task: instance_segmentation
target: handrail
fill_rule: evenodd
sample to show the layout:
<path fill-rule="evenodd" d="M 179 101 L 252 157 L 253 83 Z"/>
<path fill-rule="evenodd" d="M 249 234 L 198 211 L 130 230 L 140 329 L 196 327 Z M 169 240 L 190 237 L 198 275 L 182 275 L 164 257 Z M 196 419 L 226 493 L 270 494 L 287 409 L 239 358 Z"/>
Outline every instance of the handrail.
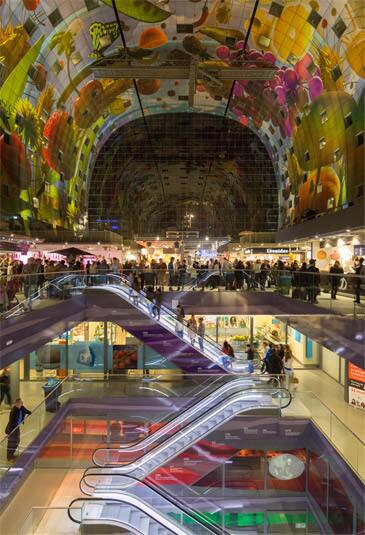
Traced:
<path fill-rule="evenodd" d="M 353 437 L 363 444 L 365 447 L 365 441 L 361 438 L 348 427 L 345 422 L 342 421 L 327 404 L 322 401 L 313 391 L 304 390 L 298 390 L 295 395 L 308 394 L 309 394 L 317 399 L 318 402 L 322 405 L 345 427 L 347 431 L 353 435 Z M 311 415 L 311 419 L 313 420 L 313 418 Z"/>
<path fill-rule="evenodd" d="M 30 415 L 25 417 L 24 421 L 12 430 L 11 434 L 17 429 L 19 429 L 24 422 L 25 421 L 29 421 L 31 419 L 33 420 L 35 415 L 36 415 L 41 408 L 46 405 L 46 401 L 49 397 L 53 395 L 54 390 L 65 383 L 69 378 L 70 380 L 70 376 L 67 376 L 61 380 L 59 380 L 59 382 L 42 400 L 33 410 Z M 7 441 L 9 435 L 7 435 L 1 440 L 0 441 L 0 449 L 3 442 Z"/>
<path fill-rule="evenodd" d="M 109 473 L 97 474 L 106 477 L 120 477 L 133 480 L 137 484 L 148 488 L 173 505 L 181 510 L 187 516 L 191 518 L 199 524 L 206 527 L 200 518 L 196 518 L 199 514 L 186 507 L 186 505 L 180 500 L 173 496 L 166 490 L 163 491 L 158 487 L 150 482 L 145 480 L 141 481 L 137 478 L 131 475 L 117 474 L 111 472 Z M 218 528 L 209 520 L 204 518 L 204 522 L 208 523 L 208 528 L 216 535 L 230 534 L 223 528 Z M 84 481 L 85 485 L 91 488 L 95 493 L 96 487 L 91 486 L 84 480 L 88 477 L 92 477 L 92 474 L 87 474 L 82 477 L 79 483 L 80 492 L 89 496 L 82 488 L 82 482 Z"/>
<path fill-rule="evenodd" d="M 163 426 L 131 446 L 120 448 L 98 448 L 93 452 L 92 459 L 93 463 L 97 466 L 107 466 L 105 465 L 100 465 L 96 460 L 97 452 L 107 451 L 108 453 L 117 452 L 125 454 L 143 450 L 164 436 L 177 426 L 186 424 L 187 425 L 195 420 L 187 422 L 189 413 L 200 412 L 207 409 L 206 405 L 212 400 L 232 389 L 237 389 L 245 385 L 250 382 L 255 383 L 255 378 L 251 379 L 248 377 L 244 379 L 235 379 L 229 382 L 219 386 L 211 392 L 203 397 L 198 402 L 182 411 L 178 415 Z M 247 388 L 243 388 L 240 392 L 251 390 L 251 386 Z M 257 382 L 264 382 L 261 378 L 257 378 Z M 266 386 L 265 390 L 269 390 Z"/>
<path fill-rule="evenodd" d="M 132 289 L 132 287 L 129 281 L 125 279 L 120 275 L 115 273 L 111 273 L 106 276 L 113 277 L 119 280 L 124 284 L 128 286 L 128 288 Z M 177 317 L 175 312 L 165 305 L 161 304 L 161 311 L 164 311 L 176 321 L 177 321 Z M 208 340 L 211 345 L 213 345 L 221 352 L 220 346 L 212 338 L 207 335 L 204 335 L 204 340 Z M 147 298 L 145 292 L 141 291 L 139 292 L 133 289 L 134 293 L 135 292 L 140 295 L 152 305 L 155 305 L 152 301 Z M 180 319 L 179 321 L 189 332 L 197 334 L 189 328 L 188 323 L 184 318 L 182 321 Z M 109 286 L 113 286 L 110 283 Z"/>
<path fill-rule="evenodd" d="M 69 506 L 68 513 L 70 520 L 78 524 L 82 524 L 82 521 L 75 520 L 69 512 L 75 502 L 107 502 L 103 504 L 111 503 L 126 503 L 134 507 L 144 514 L 145 514 L 164 527 L 177 535 L 193 535 L 190 530 L 182 528 L 172 520 L 161 513 L 157 513 L 155 509 L 142 500 L 132 495 L 118 492 L 119 498 L 112 497 L 115 493 L 108 492 L 108 497 L 101 497 L 77 498 L 72 501 Z M 101 521 L 108 521 L 123 523 L 119 519 L 107 518 L 102 518 Z"/>
<path fill-rule="evenodd" d="M 216 343 L 204 336 L 203 339 L 207 346 L 207 347 L 212 346 L 215 350 L 219 349 L 219 355 L 213 355 L 217 358 L 214 360 L 214 364 L 225 370 L 223 363 L 219 361 L 218 356 L 224 356 L 224 354 Z M 195 336 L 193 337 L 199 336 L 196 332 L 191 330 L 184 321 L 177 320 L 177 316 L 168 309 L 162 305 L 161 309 L 166 311 L 168 317 L 172 318 L 175 323 L 178 322 L 186 329 L 188 333 L 190 332 Z M 121 286 L 111 285 L 110 284 L 103 286 L 91 286 L 90 288 L 106 290 L 107 291 L 117 290 L 121 291 Z M 193 348 L 207 358 L 211 360 L 210 356 L 200 349 L 199 344 L 198 344 Z M 131 303 L 136 309 L 141 310 L 140 306 L 136 304 L 131 295 L 131 299 L 126 300 Z M 155 304 L 142 294 L 143 293 L 135 292 L 139 295 L 145 299 L 152 307 Z M 176 332 L 177 337 L 185 341 L 183 335 L 181 336 Z M 235 373 L 234 370 L 230 370 L 231 373 Z M 168 326 L 172 329 L 171 325 Z"/>
<path fill-rule="evenodd" d="M 187 433 L 191 433 L 197 426 L 201 426 L 206 421 L 207 421 L 232 404 L 245 398 L 247 394 L 268 393 L 273 397 L 279 390 L 287 393 L 288 397 L 288 401 L 285 405 L 280 406 L 280 410 L 287 408 L 290 404 L 292 400 L 292 396 L 289 390 L 284 388 L 274 389 L 273 387 L 271 393 L 269 389 L 259 388 L 255 387 L 246 391 L 238 393 L 234 393 L 224 399 L 209 411 L 193 419 L 187 426 L 168 437 L 163 441 L 149 450 L 146 454 L 136 459 L 136 460 L 114 468 L 122 473 L 128 473 L 137 470 L 143 470 L 141 466 L 150 460 L 151 461 L 163 451 L 169 448 L 170 444 L 176 442 L 180 436 L 184 437 Z M 260 406 L 255 404 L 255 405 L 244 408 L 239 412 L 247 412 L 261 408 L 268 408 L 269 405 Z M 214 430 L 217 425 L 221 425 L 221 421 L 206 432 L 206 434 L 199 437 L 201 439 Z M 178 455 L 182 450 L 178 448 L 173 451 L 173 456 Z M 85 476 L 88 469 L 94 469 L 94 467 L 90 467 L 83 472 Z M 164 462 L 168 461 L 169 457 L 167 457 Z M 272 403 L 269 408 L 273 408 Z"/>

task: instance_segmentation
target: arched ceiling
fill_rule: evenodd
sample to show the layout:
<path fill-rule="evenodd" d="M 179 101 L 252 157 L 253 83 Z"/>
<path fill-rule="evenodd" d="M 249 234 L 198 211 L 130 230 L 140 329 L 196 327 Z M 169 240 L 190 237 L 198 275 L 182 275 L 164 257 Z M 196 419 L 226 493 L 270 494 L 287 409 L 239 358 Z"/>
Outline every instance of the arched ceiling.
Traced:
<path fill-rule="evenodd" d="M 211 236 L 237 236 L 240 230 L 265 231 L 276 231 L 278 222 L 278 190 L 272 163 L 265 147 L 252 131 L 234 121 L 207 114 L 181 113 L 147 116 L 147 129 L 142 119 L 136 120 L 115 131 L 102 148 L 98 156 L 91 180 L 89 198 L 89 223 L 108 227 L 110 222 L 125 235 L 163 235 L 164 231 L 174 229 L 196 230 Z"/>
<path fill-rule="evenodd" d="M 0 38 L 1 77 L 3 84 L 0 90 L 1 129 L 11 135 L 10 150 L 6 139 L 2 139 L 1 184 L 7 189 L 6 214 L 19 214 L 25 222 L 39 220 L 54 226 L 83 225 L 89 180 L 97 154 L 107 139 L 118 127 L 142 116 L 133 82 L 126 80 L 93 82 L 92 63 L 102 54 L 111 55 L 121 44 L 111 0 L 0 0 L 1 29 Z M 280 223 L 299 222 L 308 210 L 322 211 L 348 205 L 360 193 L 363 180 L 363 150 L 365 17 L 362 0 L 260 0 L 254 20 L 245 59 L 272 63 L 278 70 L 272 81 L 236 81 L 227 114 L 257 133 L 270 151 L 280 190 Z M 137 0 L 116 0 L 125 38 L 134 64 L 141 66 L 181 63 L 194 57 L 202 69 L 215 62 L 221 67 L 237 64 L 254 7 L 254 0 Z M 145 116 L 157 113 L 191 112 L 224 115 L 231 84 L 198 83 L 193 110 L 188 104 L 189 80 L 174 79 L 151 82 L 137 81 Z"/>

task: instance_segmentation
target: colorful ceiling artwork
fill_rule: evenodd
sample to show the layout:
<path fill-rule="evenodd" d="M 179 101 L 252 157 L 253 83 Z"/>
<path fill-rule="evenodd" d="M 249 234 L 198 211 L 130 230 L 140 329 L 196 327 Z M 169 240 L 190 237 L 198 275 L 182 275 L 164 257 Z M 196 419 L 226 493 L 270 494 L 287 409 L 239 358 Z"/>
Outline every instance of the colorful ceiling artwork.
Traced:
<path fill-rule="evenodd" d="M 111 0 L 0 0 L 0 169 L 3 225 L 10 224 L 27 232 L 37 227 L 70 228 L 81 227 L 87 223 L 89 191 L 93 191 L 94 167 L 105 143 L 121 127 L 141 118 L 141 104 L 147 124 L 151 115 L 182 113 L 210 114 L 231 119 L 260 138 L 270 157 L 276 178 L 279 227 L 298 223 L 310 215 L 348 207 L 364 195 L 364 136 L 365 13 L 363 0 L 260 0 L 244 51 L 244 44 L 255 2 L 251 0 L 116 0 L 125 42 L 124 48 Z M 247 69 L 258 66 L 276 68 L 275 76 L 267 81 L 236 79 L 231 96 L 232 81 L 224 80 L 219 83 L 209 73 L 231 67 Z M 143 78 L 143 72 L 152 67 L 190 67 L 193 61 L 197 68 L 196 87 L 193 105 L 189 99 L 189 78 Z M 95 78 L 93 69 L 110 57 L 120 65 L 136 67 L 136 79 Z M 215 180 L 219 198 L 225 187 Z M 156 153 L 161 149 L 156 145 L 151 148 Z M 155 187 L 160 179 L 156 170 Z"/>

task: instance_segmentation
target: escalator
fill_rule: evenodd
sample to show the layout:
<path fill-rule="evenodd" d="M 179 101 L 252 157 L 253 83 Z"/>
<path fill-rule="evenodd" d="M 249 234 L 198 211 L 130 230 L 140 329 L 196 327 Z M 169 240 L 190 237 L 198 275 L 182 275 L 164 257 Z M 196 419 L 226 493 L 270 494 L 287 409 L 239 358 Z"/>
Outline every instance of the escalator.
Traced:
<path fill-rule="evenodd" d="M 234 367 L 228 370 L 223 363 L 223 354 L 219 345 L 208 336 L 204 336 L 201 346 L 198 342 L 198 337 L 189 328 L 186 321 L 179 321 L 175 313 L 164 305 L 161 306 L 159 319 L 153 315 L 153 303 L 147 299 L 143 292 L 138 292 L 132 289 L 122 276 L 107 274 L 108 283 L 99 285 L 100 277 L 94 279 L 88 276 L 88 286 L 84 286 L 84 294 L 93 296 L 93 307 L 99 295 L 99 302 L 101 307 L 111 307 L 115 309 L 118 305 L 129 311 L 123 318 L 118 320 L 118 324 L 168 359 L 178 367 L 186 372 L 191 373 L 203 372 L 218 373 L 226 372 L 235 373 L 246 371 L 245 365 L 238 370 Z"/>
<path fill-rule="evenodd" d="M 183 291 L 185 290 L 190 291 L 200 287 L 203 288 L 208 284 L 211 277 L 221 277 L 221 274 L 219 270 L 214 270 L 216 271 L 204 271 L 203 273 L 199 274 L 188 282 L 188 283 L 183 285 L 182 290 Z"/>
<path fill-rule="evenodd" d="M 121 530 L 140 535 L 165 535 L 169 534 L 186 535 L 200 534 L 205 535 L 228 535 L 227 531 L 223 528 L 214 524 L 207 516 L 191 509 L 181 500 L 149 482 L 141 482 L 129 476 L 119 476 L 120 482 L 120 487 L 128 487 L 128 492 L 115 488 L 110 488 L 109 482 L 110 474 L 105 474 L 103 482 L 99 479 L 97 483 L 90 482 L 88 486 L 88 494 L 93 496 L 89 498 L 77 498 L 69 504 L 68 514 L 71 520 L 80 524 L 80 533 L 96 534 L 125 532 Z M 208 499 L 204 499 L 204 506 L 213 512 L 217 511 L 217 506 Z M 75 508 L 81 508 L 82 513 L 77 516 L 72 513 Z M 178 519 L 185 523 L 178 523 Z"/>
<path fill-rule="evenodd" d="M 191 422 L 211 409 L 229 396 L 235 393 L 241 393 L 256 387 L 262 388 L 264 393 L 270 386 L 267 381 L 274 381 L 265 377 L 245 377 L 233 379 L 226 383 L 219 386 L 196 403 L 186 409 L 160 428 L 135 444 L 122 446 L 118 448 L 99 448 L 94 451 L 93 456 L 93 462 L 97 467 L 112 466 L 118 466 L 129 461 L 131 457 L 135 460 L 167 438 L 171 434 L 187 426 Z M 274 391 L 278 397 L 282 392 L 285 398 L 286 392 L 277 387 Z"/>
<path fill-rule="evenodd" d="M 136 445 L 116 450 L 119 454 L 113 461 L 124 462 L 119 456 L 122 451 L 126 453 L 142 453 L 138 459 L 130 463 L 120 466 L 97 468 L 93 467 L 86 470 L 80 482 L 80 490 L 90 498 L 77 498 L 69 505 L 69 518 L 79 523 L 81 533 L 123 533 L 123 530 L 139 535 L 152 534 L 166 535 L 171 533 L 180 535 L 203 534 L 221 534 L 226 532 L 222 526 L 216 526 L 204 516 L 188 507 L 179 499 L 146 480 L 147 476 L 236 415 L 244 413 L 270 414 L 288 406 L 292 399 L 288 391 L 279 387 L 248 387 L 249 380 L 236 380 L 222 386 L 159 430 Z M 73 518 L 71 510 L 77 505 L 83 504 L 81 518 Z M 215 511 L 216 505 L 205 498 L 204 510 Z M 184 517 L 189 519 L 188 527 L 177 523 L 175 519 Z M 246 388 L 246 390 L 237 392 L 237 388 Z M 183 429 L 175 430 L 183 424 Z M 95 451 L 93 459 L 98 458 Z"/>
<path fill-rule="evenodd" d="M 166 437 L 161 443 L 157 443 L 147 437 L 141 444 L 146 444 L 149 439 L 153 446 L 150 450 L 140 456 L 135 460 L 122 465 L 115 466 L 112 473 L 119 474 L 127 474 L 142 481 L 153 472 L 183 452 L 231 419 L 239 414 L 254 414 L 267 415 L 280 414 L 280 410 L 288 406 L 291 401 L 291 395 L 286 389 L 256 386 L 240 392 L 231 392 L 227 391 L 226 396 L 221 396 L 215 404 L 211 403 L 204 412 L 200 403 L 196 409 L 197 414 L 193 419 L 189 418 L 187 425 Z M 102 475 L 106 468 L 92 467 L 87 469 L 84 473 L 84 477 Z M 131 454 L 127 447 L 125 451 L 124 460 Z M 123 458 L 121 450 L 117 450 L 119 459 Z M 104 450 L 106 461 L 108 450 Z M 137 446 L 139 452 L 143 451 Z M 186 410 L 191 413 L 191 409 Z"/>

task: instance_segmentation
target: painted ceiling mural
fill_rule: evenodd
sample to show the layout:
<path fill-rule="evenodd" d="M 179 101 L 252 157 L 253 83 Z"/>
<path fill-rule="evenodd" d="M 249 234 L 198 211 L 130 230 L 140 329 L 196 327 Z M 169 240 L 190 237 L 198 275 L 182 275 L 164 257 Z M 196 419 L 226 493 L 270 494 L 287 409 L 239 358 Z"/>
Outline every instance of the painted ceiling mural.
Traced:
<path fill-rule="evenodd" d="M 36 220 L 55 227 L 73 228 L 84 225 L 87 211 L 88 184 L 97 155 L 106 139 L 119 127 L 142 116 L 132 80 L 94 79 L 90 66 L 104 56 L 125 56 L 110 0 L 0 0 L 0 131 L 1 211 L 2 219 L 14 218 L 23 225 L 25 232 Z M 257 133 L 269 151 L 275 170 L 279 191 L 280 225 L 298 222 L 310 212 L 322 212 L 348 206 L 363 194 L 364 146 L 365 13 L 363 0 L 261 0 L 253 24 L 244 59 L 275 65 L 277 73 L 270 81 L 236 81 L 228 116 Z M 194 57 L 203 71 L 208 65 L 235 66 L 242 55 L 242 48 L 254 4 L 254 0 L 116 0 L 128 49 L 128 60 L 135 65 L 180 65 Z M 157 113 L 200 112 L 224 115 L 231 82 L 218 86 L 199 79 L 193 109 L 187 102 L 189 80 L 149 80 L 141 78 L 137 82 L 146 116 Z"/>

